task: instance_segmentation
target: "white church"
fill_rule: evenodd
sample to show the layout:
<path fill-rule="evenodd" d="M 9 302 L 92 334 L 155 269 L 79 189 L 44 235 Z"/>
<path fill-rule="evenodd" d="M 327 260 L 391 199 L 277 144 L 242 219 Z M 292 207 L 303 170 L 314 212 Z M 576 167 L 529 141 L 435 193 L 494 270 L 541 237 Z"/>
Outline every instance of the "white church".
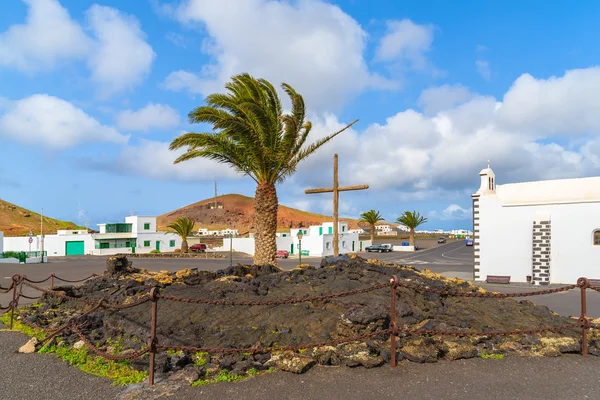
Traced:
<path fill-rule="evenodd" d="M 580 277 L 600 279 L 600 177 L 541 181 L 496 185 L 494 171 L 489 167 L 480 171 L 481 185 L 478 191 L 472 195 L 473 207 L 474 257 L 474 279 L 484 281 L 488 275 L 509 276 L 511 282 L 530 282 L 536 285 L 547 285 L 551 283 L 573 284 Z"/>

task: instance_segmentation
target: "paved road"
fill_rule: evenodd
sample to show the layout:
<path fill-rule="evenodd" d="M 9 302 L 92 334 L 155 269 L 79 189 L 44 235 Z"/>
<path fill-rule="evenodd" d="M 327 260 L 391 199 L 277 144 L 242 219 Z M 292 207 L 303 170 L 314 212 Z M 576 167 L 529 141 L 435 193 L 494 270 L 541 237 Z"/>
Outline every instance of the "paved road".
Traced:
<path fill-rule="evenodd" d="M 411 265 L 419 269 L 428 269 L 445 276 L 471 280 L 473 267 L 473 248 L 467 246 L 463 240 L 438 246 L 434 241 L 422 241 L 419 245 L 424 244 L 425 249 L 410 253 L 397 252 L 383 253 L 358 253 L 364 257 L 402 264 Z M 82 257 L 65 257 L 51 258 L 48 264 L 26 264 L 22 265 L 0 264 L 0 281 L 4 287 L 9 284 L 8 278 L 15 273 L 23 273 L 32 279 L 43 279 L 53 272 L 62 277 L 69 279 L 78 279 L 94 273 L 102 273 L 105 269 L 105 257 L 86 256 Z M 145 268 L 152 271 L 164 270 L 175 271 L 185 268 L 197 268 L 205 270 L 217 270 L 229 266 L 229 259 L 181 259 L 133 258 L 134 266 L 138 268 Z M 527 298 L 537 304 L 546 306 L 563 316 L 580 315 L 580 294 L 577 289 L 568 292 Z M 482 282 L 476 283 L 490 291 L 507 292 L 518 292 L 535 291 L 540 289 L 524 284 L 498 285 L 489 285 Z M 600 293 L 588 291 L 588 315 L 600 319 Z M 280 266 L 285 269 L 293 269 L 297 264 L 299 259 L 295 258 L 279 260 Z M 251 264 L 252 258 L 240 253 L 234 253 L 233 263 Z M 316 266 L 320 264 L 321 259 L 314 257 L 303 257 L 301 262 Z M 0 295 L 0 304 L 7 304 L 10 300 L 9 295 Z M 32 291 L 24 290 L 25 295 L 34 295 Z"/>
<path fill-rule="evenodd" d="M 555 358 L 524 358 L 510 355 L 503 360 L 474 359 L 422 364 L 403 362 L 393 371 L 388 365 L 373 369 L 338 367 L 317 367 L 302 375 L 278 372 L 234 383 L 222 383 L 195 388 L 186 387 L 164 390 L 158 384 L 154 390 L 139 393 L 133 398 L 144 399 L 246 399 L 250 400 L 279 399 L 324 399 L 333 400 L 378 399 L 459 400 L 471 398 L 489 400 L 534 400 L 599 399 L 599 377 L 600 359 L 592 356 L 586 359 L 578 355 L 565 355 Z M 15 332 L 0 332 L 0 400 L 15 400 L 92 399 L 96 400 L 121 399 L 126 389 L 112 386 L 109 380 L 88 375 L 49 354 L 16 354 L 15 350 L 28 340 L 25 336 Z"/>

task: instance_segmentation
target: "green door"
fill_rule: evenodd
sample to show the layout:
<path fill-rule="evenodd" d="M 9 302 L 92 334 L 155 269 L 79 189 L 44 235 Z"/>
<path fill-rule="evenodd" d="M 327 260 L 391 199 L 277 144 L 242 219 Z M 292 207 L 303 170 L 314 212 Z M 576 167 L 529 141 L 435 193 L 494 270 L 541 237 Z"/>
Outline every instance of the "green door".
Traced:
<path fill-rule="evenodd" d="M 356 242 L 352 241 L 352 249 L 353 253 L 355 249 L 355 243 Z"/>
<path fill-rule="evenodd" d="M 66 247 L 65 252 L 67 256 L 78 255 L 83 255 L 85 254 L 85 250 L 84 241 L 70 241 L 66 242 Z"/>
<path fill-rule="evenodd" d="M 156 241 L 156 250 L 160 251 L 160 241 Z"/>
<path fill-rule="evenodd" d="M 292 242 L 291 247 L 291 249 L 290 254 L 294 254 L 294 245 Z"/>

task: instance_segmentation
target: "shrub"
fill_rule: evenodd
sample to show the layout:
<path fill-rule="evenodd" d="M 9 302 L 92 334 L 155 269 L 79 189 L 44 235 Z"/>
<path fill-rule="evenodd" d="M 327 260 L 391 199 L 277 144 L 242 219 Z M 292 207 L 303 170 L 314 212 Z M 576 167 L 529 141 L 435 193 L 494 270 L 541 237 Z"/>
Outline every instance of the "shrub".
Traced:
<path fill-rule="evenodd" d="M 150 251 L 150 254 L 159 254 L 160 252 L 160 250 L 153 249 L 155 250 Z"/>

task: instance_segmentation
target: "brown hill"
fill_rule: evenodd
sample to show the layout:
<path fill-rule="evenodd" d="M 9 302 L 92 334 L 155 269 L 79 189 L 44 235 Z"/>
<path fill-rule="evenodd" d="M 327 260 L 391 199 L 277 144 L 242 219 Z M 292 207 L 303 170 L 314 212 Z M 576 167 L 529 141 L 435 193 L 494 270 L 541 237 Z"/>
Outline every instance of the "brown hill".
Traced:
<path fill-rule="evenodd" d="M 40 233 L 40 214 L 31 211 L 0 199 L 0 231 L 3 231 L 5 236 L 19 236 L 26 235 L 31 231 L 36 235 Z M 50 218 L 43 216 L 43 226 L 44 234 L 54 234 L 57 230 L 72 229 L 85 229 L 79 227 L 74 223 Z"/>
<path fill-rule="evenodd" d="M 254 210 L 254 198 L 236 194 L 228 194 L 216 197 L 217 208 L 215 210 L 215 198 L 207 199 L 184 207 L 162 215 L 156 219 L 160 229 L 166 229 L 166 226 L 179 217 L 190 217 L 196 222 L 196 228 L 220 229 L 229 228 L 238 229 L 241 234 L 252 229 Z M 283 230 L 291 228 L 306 227 L 332 221 L 332 217 L 303 211 L 279 204 L 278 215 L 278 229 Z M 339 220 L 349 222 L 349 230 L 358 228 L 358 220 L 342 218 Z"/>

